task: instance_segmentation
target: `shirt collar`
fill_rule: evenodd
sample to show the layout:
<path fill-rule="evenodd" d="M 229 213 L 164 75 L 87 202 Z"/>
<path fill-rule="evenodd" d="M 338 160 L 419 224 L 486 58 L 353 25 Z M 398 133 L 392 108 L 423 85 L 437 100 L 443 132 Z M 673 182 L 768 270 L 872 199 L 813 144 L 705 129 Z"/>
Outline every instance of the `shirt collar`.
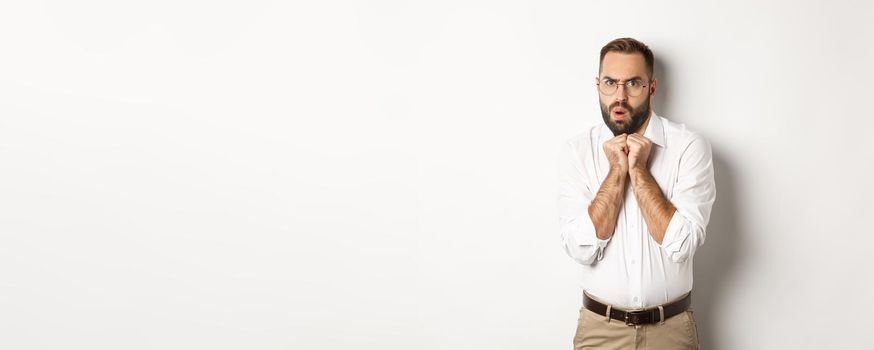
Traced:
<path fill-rule="evenodd" d="M 665 140 L 664 129 L 661 117 L 657 115 L 655 111 L 651 109 L 651 113 L 649 122 L 643 136 L 652 141 L 652 143 L 660 146 L 664 148 L 665 146 Z M 615 137 L 606 124 L 601 124 L 601 136 L 602 140 L 607 140 Z"/>

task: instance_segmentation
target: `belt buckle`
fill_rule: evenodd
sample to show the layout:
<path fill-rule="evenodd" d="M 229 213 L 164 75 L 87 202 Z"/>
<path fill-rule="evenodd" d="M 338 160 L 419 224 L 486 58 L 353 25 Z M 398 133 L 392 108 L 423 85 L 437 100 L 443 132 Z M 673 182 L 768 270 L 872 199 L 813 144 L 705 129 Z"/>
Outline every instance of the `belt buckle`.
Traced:
<path fill-rule="evenodd" d="M 631 322 L 629 321 L 633 318 L 635 319 L 635 321 L 639 322 L 638 318 L 632 316 L 642 315 L 646 313 L 646 311 L 626 311 L 625 316 L 625 323 L 627 326 L 638 325 L 640 324 Z"/>

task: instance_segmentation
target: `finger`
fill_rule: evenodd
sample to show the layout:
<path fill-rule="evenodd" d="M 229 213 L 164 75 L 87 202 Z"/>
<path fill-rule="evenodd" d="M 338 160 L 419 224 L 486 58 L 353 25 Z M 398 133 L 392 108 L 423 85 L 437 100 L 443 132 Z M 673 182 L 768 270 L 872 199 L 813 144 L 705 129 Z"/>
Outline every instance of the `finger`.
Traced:
<path fill-rule="evenodd" d="M 632 134 L 634 135 L 631 135 L 633 139 L 640 141 L 642 143 L 646 143 L 650 142 L 650 139 L 642 135 L 636 134 Z"/>

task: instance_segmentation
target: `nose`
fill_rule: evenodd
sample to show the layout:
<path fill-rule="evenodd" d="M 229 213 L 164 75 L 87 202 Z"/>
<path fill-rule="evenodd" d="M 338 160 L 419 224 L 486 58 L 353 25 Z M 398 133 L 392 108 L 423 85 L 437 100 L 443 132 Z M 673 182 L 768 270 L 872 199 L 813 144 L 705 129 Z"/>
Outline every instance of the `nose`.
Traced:
<path fill-rule="evenodd" d="M 623 84 L 619 84 L 616 92 L 614 96 L 617 101 L 626 101 L 628 100 L 628 96 L 626 90 L 625 91 L 626 86 Z"/>

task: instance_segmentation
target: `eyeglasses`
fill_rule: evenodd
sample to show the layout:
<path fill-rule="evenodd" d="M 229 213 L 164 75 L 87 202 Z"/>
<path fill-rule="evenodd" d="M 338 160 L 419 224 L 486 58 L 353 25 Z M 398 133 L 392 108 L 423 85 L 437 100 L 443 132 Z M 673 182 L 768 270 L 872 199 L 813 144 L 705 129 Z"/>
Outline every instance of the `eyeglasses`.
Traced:
<path fill-rule="evenodd" d="M 603 94 L 609 96 L 617 92 L 620 85 L 624 85 L 627 95 L 631 97 L 635 97 L 641 94 L 646 86 L 641 79 L 635 79 L 629 80 L 623 83 L 619 83 L 619 81 L 607 78 L 603 78 L 597 83 L 599 91 Z"/>

